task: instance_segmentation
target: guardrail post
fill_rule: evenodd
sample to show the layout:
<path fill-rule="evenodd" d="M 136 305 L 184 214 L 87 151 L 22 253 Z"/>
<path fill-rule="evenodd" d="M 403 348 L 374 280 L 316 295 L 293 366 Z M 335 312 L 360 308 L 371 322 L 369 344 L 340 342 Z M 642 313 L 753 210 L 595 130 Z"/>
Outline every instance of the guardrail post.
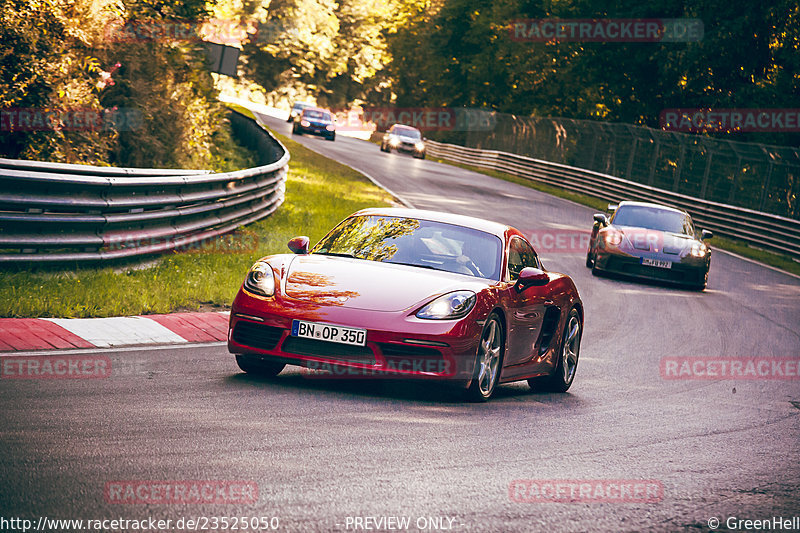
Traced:
<path fill-rule="evenodd" d="M 759 210 L 763 210 L 766 200 L 767 193 L 769 186 L 771 177 L 773 170 L 773 162 L 770 161 L 767 173 L 763 187 L 759 205 Z"/>
<path fill-rule="evenodd" d="M 626 178 L 629 179 L 633 179 L 632 168 L 633 170 L 633 164 L 638 144 L 638 138 L 634 138 L 633 145 L 630 154 L 627 167 Z"/>
<path fill-rule="evenodd" d="M 647 184 L 652 185 L 654 182 L 655 172 L 658 159 L 660 155 L 660 139 L 656 137 L 655 144 L 654 153 L 652 159 L 650 167 L 650 171 Z"/>
<path fill-rule="evenodd" d="M 706 148 L 708 156 L 704 172 L 703 179 L 701 187 L 700 198 L 705 199 L 706 197 L 707 189 L 710 173 L 713 156 L 713 152 Z"/>
<path fill-rule="evenodd" d="M 685 159 L 685 152 L 686 150 L 685 145 L 681 145 L 680 149 L 679 160 L 676 167 L 673 185 L 672 189 L 675 193 L 679 191 L 679 184 Z"/>

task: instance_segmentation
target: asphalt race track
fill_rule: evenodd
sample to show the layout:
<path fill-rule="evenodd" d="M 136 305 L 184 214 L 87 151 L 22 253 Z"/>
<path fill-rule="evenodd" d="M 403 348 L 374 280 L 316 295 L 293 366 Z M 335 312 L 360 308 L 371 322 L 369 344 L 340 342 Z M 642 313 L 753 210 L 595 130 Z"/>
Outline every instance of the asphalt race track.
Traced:
<path fill-rule="evenodd" d="M 401 382 L 312 379 L 291 366 L 274 381 L 255 379 L 241 373 L 223 344 L 104 351 L 115 369 L 110 378 L 97 380 L 2 380 L 0 391 L 0 516 L 96 519 L 185 519 L 201 517 L 277 517 L 282 531 L 323 531 L 406 530 L 388 517 L 408 518 L 408 531 L 709 531 L 720 519 L 723 532 L 731 517 L 744 520 L 800 517 L 800 389 L 796 361 L 800 356 L 800 279 L 715 250 L 707 291 L 700 293 L 654 284 L 593 277 L 584 265 L 584 246 L 538 247 L 547 268 L 573 276 L 586 306 L 586 323 L 575 383 L 567 395 L 532 393 L 525 383 L 503 385 L 489 404 L 463 404 L 434 386 Z M 510 183 L 408 155 L 381 153 L 376 145 L 339 135 L 334 143 L 308 136 L 294 138 L 316 151 L 364 171 L 413 206 L 479 216 L 515 225 L 543 244 L 562 234 L 570 238 L 590 230 L 593 210 Z M 183 480 L 238 481 L 257 485 L 258 495 L 252 503 L 121 503 L 107 494 L 114 483 Z M 745 378 L 671 379 L 662 369 L 666 357 L 719 359 L 748 357 L 767 362 L 768 372 Z M 533 491 L 578 486 L 610 488 L 614 479 L 659 487 L 653 502 L 637 501 L 636 495 L 599 501 L 537 501 Z M 267 125 L 288 136 L 291 125 L 264 115 Z"/>

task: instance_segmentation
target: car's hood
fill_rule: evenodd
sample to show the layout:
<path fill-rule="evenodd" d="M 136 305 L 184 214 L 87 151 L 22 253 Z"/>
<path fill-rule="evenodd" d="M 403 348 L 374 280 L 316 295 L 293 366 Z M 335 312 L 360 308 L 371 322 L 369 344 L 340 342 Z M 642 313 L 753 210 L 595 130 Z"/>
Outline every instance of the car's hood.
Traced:
<path fill-rule="evenodd" d="M 463 275 L 414 267 L 372 261 L 312 254 L 297 256 L 291 261 L 286 274 L 285 294 L 290 298 L 309 301 L 319 304 L 374 311 L 402 311 L 424 302 L 434 296 L 455 290 L 466 289 L 477 291 L 489 285 L 490 281 Z"/>
<path fill-rule="evenodd" d="M 615 225 L 614 228 L 620 231 L 623 235 L 627 243 L 637 250 L 657 252 L 663 252 L 676 254 L 689 249 L 695 241 L 691 236 L 683 234 L 679 234 L 644 228 L 628 226 L 619 226 Z"/>
<path fill-rule="evenodd" d="M 396 136 L 401 142 L 413 144 L 420 141 L 420 139 L 412 137 L 410 137 L 402 135 L 396 135 Z"/>

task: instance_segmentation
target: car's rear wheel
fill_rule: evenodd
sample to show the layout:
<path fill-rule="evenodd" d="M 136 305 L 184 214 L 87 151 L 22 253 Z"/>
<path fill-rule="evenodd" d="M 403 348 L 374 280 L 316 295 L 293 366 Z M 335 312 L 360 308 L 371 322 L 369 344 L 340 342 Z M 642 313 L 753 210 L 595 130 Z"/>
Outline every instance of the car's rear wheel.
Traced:
<path fill-rule="evenodd" d="M 566 392 L 570 387 L 574 379 L 579 358 L 580 342 L 582 334 L 580 316 L 576 308 L 572 308 L 567 317 L 562 337 L 558 361 L 551 375 L 540 378 L 528 379 L 529 386 L 537 391 Z"/>
<path fill-rule="evenodd" d="M 467 391 L 467 397 L 470 401 L 479 402 L 486 402 L 492 395 L 500 378 L 505 340 L 505 336 L 503 326 L 497 314 L 492 314 L 485 323 L 478 349 L 473 377 Z"/>
<path fill-rule="evenodd" d="M 285 363 L 278 363 L 270 361 L 266 361 L 256 356 L 244 354 L 236 354 L 236 362 L 240 369 L 249 374 L 264 377 L 275 377 L 285 368 Z"/>

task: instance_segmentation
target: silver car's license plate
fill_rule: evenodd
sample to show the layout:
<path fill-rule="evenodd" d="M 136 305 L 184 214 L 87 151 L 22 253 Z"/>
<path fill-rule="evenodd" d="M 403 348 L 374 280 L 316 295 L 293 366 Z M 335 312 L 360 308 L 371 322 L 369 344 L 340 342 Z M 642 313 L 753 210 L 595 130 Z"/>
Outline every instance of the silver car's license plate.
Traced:
<path fill-rule="evenodd" d="M 672 265 L 672 261 L 654 259 L 648 258 L 642 258 L 641 264 L 645 266 L 651 266 L 660 268 L 671 269 Z"/>
<path fill-rule="evenodd" d="M 293 320 L 292 325 L 291 335 L 297 337 L 320 340 L 345 344 L 361 346 L 365 346 L 367 329 L 355 328 L 330 324 L 310 322 L 298 320 Z"/>

